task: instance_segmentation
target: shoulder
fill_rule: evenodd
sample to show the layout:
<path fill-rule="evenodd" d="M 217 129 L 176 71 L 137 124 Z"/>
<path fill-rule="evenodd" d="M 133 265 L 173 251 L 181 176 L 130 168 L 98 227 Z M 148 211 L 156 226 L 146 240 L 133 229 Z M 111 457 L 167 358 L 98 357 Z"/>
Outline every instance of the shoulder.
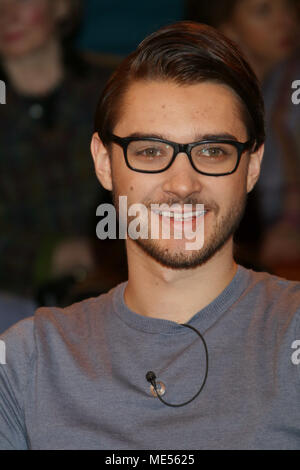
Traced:
<path fill-rule="evenodd" d="M 105 322 L 112 309 L 112 297 L 117 286 L 105 294 L 79 302 L 65 308 L 52 308 L 44 307 L 37 309 L 34 315 L 18 322 L 0 335 L 0 395 L 7 396 L 9 400 L 13 400 L 15 408 L 22 409 L 25 399 L 25 392 L 36 371 L 36 364 L 51 360 L 54 361 L 59 360 L 83 344 L 89 345 L 95 337 L 96 343 L 105 329 Z"/>
<path fill-rule="evenodd" d="M 259 324 L 263 324 L 268 329 L 271 327 L 283 332 L 288 329 L 292 329 L 298 331 L 300 336 L 300 282 L 288 280 L 266 272 L 258 272 L 241 267 L 248 273 L 248 281 L 247 286 L 242 296 L 245 300 L 247 305 L 251 310 L 253 317 Z"/>
<path fill-rule="evenodd" d="M 11 358 L 19 353 L 26 356 L 29 360 L 32 356 L 34 351 L 34 316 L 29 317 L 21 320 L 13 325 L 0 335 L 0 339 L 6 346 L 6 354 Z"/>
<path fill-rule="evenodd" d="M 295 303 L 300 308 L 300 281 L 294 281 L 283 278 L 267 272 L 258 272 L 251 269 L 247 269 L 249 274 L 250 284 L 251 287 L 257 289 L 257 291 L 263 293 L 267 296 L 274 301 L 284 297 L 285 299 Z"/>
<path fill-rule="evenodd" d="M 50 332 L 54 330 L 62 332 L 64 330 L 68 331 L 73 330 L 74 332 L 78 330 L 82 333 L 92 327 L 94 323 L 103 320 L 106 313 L 110 309 L 112 297 L 116 287 L 106 293 L 102 294 L 97 297 L 89 298 L 79 302 L 74 303 L 66 308 L 50 307 L 40 307 L 35 314 L 35 328 L 40 332 Z"/>
<path fill-rule="evenodd" d="M 15 396 L 16 403 L 21 406 L 23 402 L 23 392 L 30 377 L 31 364 L 35 356 L 34 323 L 34 315 L 18 322 L 5 331 L 0 337 L 0 395 L 5 396 L 6 394 Z"/>
<path fill-rule="evenodd" d="M 95 326 L 99 329 L 112 308 L 112 300 L 114 293 L 118 286 L 116 286 L 108 292 L 94 298 L 90 298 L 73 304 L 65 308 L 51 307 L 41 307 L 37 309 L 34 315 L 18 322 L 3 333 L 0 338 L 6 345 L 7 362 L 18 364 L 18 369 L 24 367 L 25 363 L 29 363 L 34 357 L 40 344 L 44 342 L 46 337 L 51 343 L 51 337 L 64 336 L 88 336 Z"/>

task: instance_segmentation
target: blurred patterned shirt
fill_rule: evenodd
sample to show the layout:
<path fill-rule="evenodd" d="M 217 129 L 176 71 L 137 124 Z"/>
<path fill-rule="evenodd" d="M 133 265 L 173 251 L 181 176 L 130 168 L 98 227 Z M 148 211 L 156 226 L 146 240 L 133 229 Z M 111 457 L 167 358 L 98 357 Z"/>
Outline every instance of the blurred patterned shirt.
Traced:
<path fill-rule="evenodd" d="M 62 83 L 49 95 L 39 98 L 19 96 L 11 87 L 7 86 L 7 104 L 0 107 L 0 288 L 20 294 L 33 296 L 36 287 L 47 278 L 50 256 L 56 243 L 67 238 L 79 236 L 87 236 L 95 231 L 93 224 L 96 208 L 101 201 L 104 190 L 96 179 L 90 149 L 90 141 L 93 130 L 93 118 L 99 96 L 111 71 L 85 64 L 77 69 L 69 69 Z"/>

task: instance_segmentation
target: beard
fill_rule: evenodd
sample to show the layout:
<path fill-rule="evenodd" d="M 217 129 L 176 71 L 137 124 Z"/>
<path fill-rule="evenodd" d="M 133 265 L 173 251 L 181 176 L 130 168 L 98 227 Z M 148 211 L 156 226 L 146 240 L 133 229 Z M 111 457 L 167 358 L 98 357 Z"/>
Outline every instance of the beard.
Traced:
<path fill-rule="evenodd" d="M 161 240 L 152 239 L 149 235 L 147 239 L 139 238 L 132 240 L 135 243 L 149 256 L 164 267 L 170 268 L 176 270 L 190 269 L 198 267 L 204 264 L 212 258 L 229 240 L 234 234 L 239 226 L 245 211 L 247 200 L 247 192 L 245 191 L 238 202 L 235 201 L 231 208 L 223 215 L 215 219 L 211 232 L 201 248 L 197 250 L 185 250 L 181 248 L 167 248 L 161 245 Z M 185 204 L 203 204 L 203 201 L 198 201 L 190 198 L 184 201 L 167 201 L 167 205 L 178 204 L 182 205 Z M 214 213 L 216 216 L 220 209 L 215 203 L 204 204 L 205 208 L 209 207 L 209 213 Z M 113 187 L 112 195 L 117 214 L 119 213 L 118 195 Z M 145 204 L 148 208 L 152 204 L 162 204 L 162 202 L 154 202 L 152 201 Z"/>

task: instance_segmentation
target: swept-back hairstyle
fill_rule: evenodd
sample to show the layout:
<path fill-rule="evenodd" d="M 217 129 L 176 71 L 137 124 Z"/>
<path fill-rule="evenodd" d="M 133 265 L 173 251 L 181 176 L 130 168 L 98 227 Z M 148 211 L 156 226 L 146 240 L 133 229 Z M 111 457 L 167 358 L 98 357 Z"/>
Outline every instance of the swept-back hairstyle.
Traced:
<path fill-rule="evenodd" d="M 137 49 L 125 59 L 110 78 L 100 98 L 95 115 L 95 130 L 100 136 L 106 146 L 110 141 L 109 135 L 113 130 L 122 111 L 122 99 L 129 86 L 136 81 L 146 80 L 169 80 L 181 85 L 195 84 L 209 81 L 227 85 L 231 88 L 240 99 L 242 118 L 245 124 L 249 137 L 256 145 L 256 150 L 265 140 L 264 115 L 264 105 L 258 80 L 255 74 L 236 45 L 213 27 L 194 22 L 179 22 L 172 25 L 161 28 L 141 42 Z"/>

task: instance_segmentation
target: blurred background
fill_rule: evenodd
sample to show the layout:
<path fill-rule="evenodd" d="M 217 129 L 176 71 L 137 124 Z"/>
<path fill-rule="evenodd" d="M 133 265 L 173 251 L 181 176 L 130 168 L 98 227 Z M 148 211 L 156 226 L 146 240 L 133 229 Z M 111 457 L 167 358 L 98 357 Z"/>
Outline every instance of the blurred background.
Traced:
<path fill-rule="evenodd" d="M 300 280 L 300 106 L 292 102 L 292 83 L 300 78 L 300 0 L 154 0 L 147 2 L 112 0 L 0 0 L 0 80 L 6 81 L 6 105 L 0 105 L 0 332 L 22 318 L 32 314 L 38 305 L 65 306 L 76 301 L 105 292 L 128 277 L 124 241 L 96 239 L 96 209 L 99 204 L 111 201 L 110 194 L 102 188 L 96 178 L 89 149 L 97 100 L 107 79 L 125 55 L 131 52 L 145 36 L 162 26 L 181 20 L 194 20 L 214 26 L 239 45 L 259 78 L 265 100 L 267 137 L 260 181 L 250 194 L 244 218 L 235 238 L 235 259 L 241 264 L 259 271 L 266 271 L 291 279 Z"/>

